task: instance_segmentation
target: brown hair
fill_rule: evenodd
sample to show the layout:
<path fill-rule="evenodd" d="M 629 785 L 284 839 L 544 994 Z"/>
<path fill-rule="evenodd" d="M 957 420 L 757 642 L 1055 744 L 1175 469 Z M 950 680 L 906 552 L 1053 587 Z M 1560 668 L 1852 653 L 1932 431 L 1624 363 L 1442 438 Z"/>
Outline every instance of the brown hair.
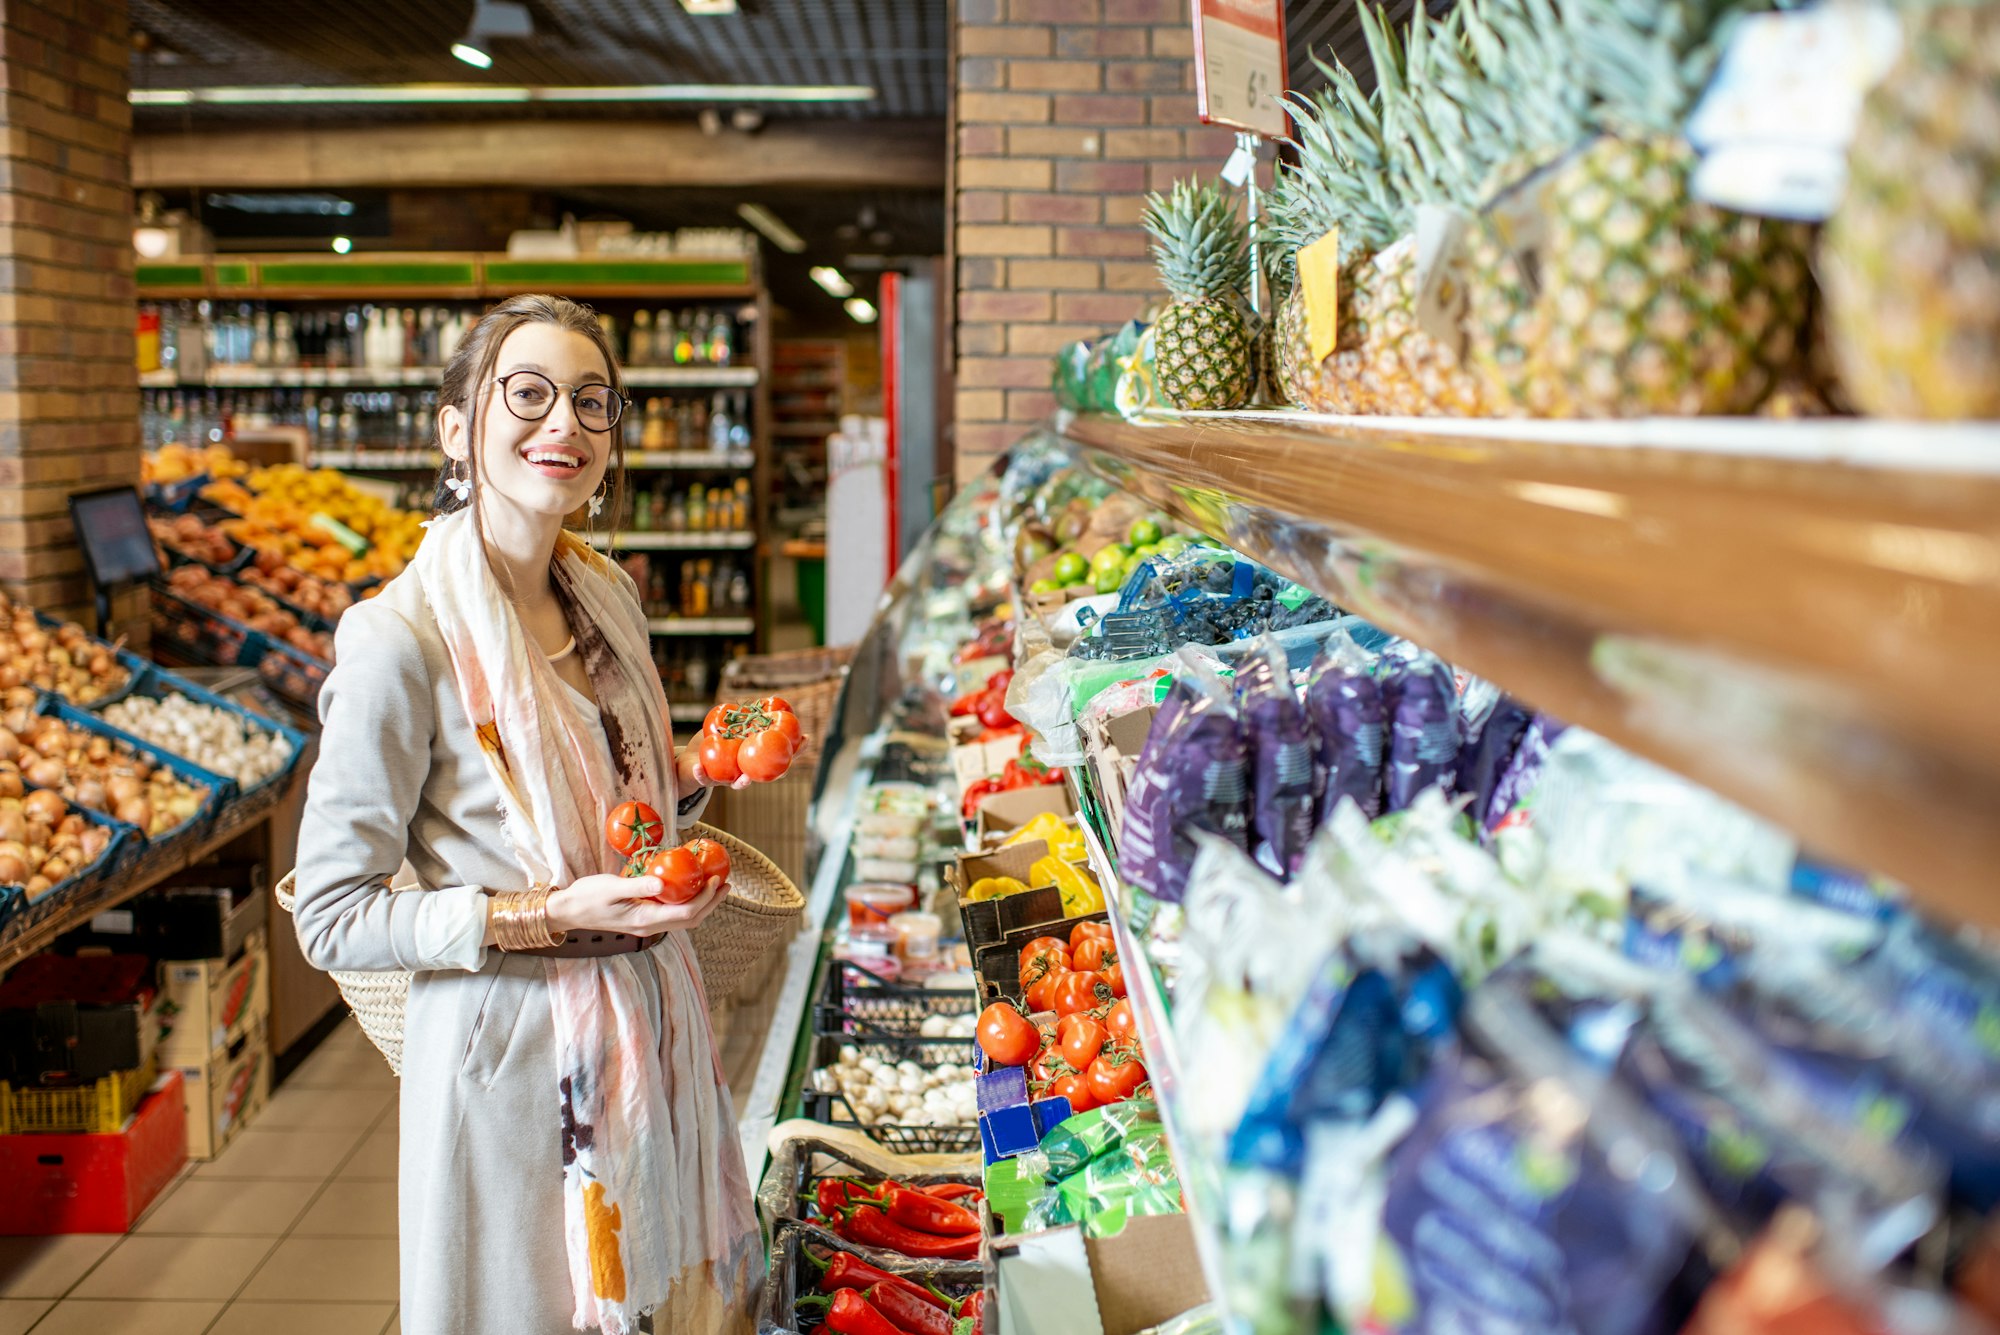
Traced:
<path fill-rule="evenodd" d="M 460 342 L 443 371 L 439 400 L 440 416 L 433 422 L 434 444 L 443 448 L 442 407 L 457 406 L 467 418 L 468 456 L 466 467 L 473 489 L 463 502 L 446 486 L 453 473 L 454 461 L 447 459 L 437 481 L 434 502 L 438 514 L 447 514 L 474 504 L 474 523 L 480 523 L 476 507 L 480 482 L 477 463 L 482 431 L 481 399 L 496 376 L 500 347 L 511 332 L 530 323 L 548 324 L 587 337 L 603 356 L 612 388 L 626 398 L 619 364 L 593 309 L 563 297 L 529 293 L 506 299 L 488 311 Z M 611 428 L 612 452 L 607 474 L 609 527 L 614 536 L 624 507 L 626 486 L 623 418 Z"/>

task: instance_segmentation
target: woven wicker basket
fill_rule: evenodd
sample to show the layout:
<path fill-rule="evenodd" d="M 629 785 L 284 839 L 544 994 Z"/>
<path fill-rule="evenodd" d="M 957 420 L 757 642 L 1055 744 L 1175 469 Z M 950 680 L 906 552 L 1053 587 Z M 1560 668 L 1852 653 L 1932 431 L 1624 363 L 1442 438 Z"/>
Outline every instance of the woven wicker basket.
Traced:
<path fill-rule="evenodd" d="M 729 892 L 723 903 L 694 931 L 693 940 L 710 1008 L 719 1007 L 743 989 L 755 967 L 766 958 L 775 945 L 795 932 L 806 902 L 795 885 L 771 860 L 741 839 L 698 822 L 683 831 L 688 838 L 705 837 L 723 843 L 732 857 Z M 405 1012 L 411 976 L 407 971 L 369 972 L 331 971 L 331 976 L 368 1038 L 378 1047 L 394 1071 L 400 1076 Z M 279 905 L 288 913 L 293 910 L 296 872 L 287 874 L 275 889 Z"/>

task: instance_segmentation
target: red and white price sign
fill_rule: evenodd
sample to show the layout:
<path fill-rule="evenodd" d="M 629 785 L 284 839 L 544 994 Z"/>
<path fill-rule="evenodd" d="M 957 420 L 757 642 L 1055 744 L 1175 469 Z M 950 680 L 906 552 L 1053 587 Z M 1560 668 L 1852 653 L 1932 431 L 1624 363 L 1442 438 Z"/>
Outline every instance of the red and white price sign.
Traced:
<path fill-rule="evenodd" d="M 1192 0 L 1199 114 L 1202 122 L 1228 125 L 1273 139 L 1283 138 L 1288 132 L 1288 116 L 1281 95 L 1287 84 L 1287 72 L 1283 0 Z"/>

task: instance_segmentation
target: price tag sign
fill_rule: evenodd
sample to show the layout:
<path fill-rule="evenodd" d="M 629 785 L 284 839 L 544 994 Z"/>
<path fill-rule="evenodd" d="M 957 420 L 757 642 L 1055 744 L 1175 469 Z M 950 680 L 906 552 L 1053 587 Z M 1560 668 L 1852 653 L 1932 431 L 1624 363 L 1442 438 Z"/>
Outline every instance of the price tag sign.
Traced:
<path fill-rule="evenodd" d="M 1290 125 L 1282 95 L 1287 79 L 1283 0 L 1192 0 L 1199 114 L 1203 123 L 1228 125 L 1272 139 L 1284 138 Z"/>

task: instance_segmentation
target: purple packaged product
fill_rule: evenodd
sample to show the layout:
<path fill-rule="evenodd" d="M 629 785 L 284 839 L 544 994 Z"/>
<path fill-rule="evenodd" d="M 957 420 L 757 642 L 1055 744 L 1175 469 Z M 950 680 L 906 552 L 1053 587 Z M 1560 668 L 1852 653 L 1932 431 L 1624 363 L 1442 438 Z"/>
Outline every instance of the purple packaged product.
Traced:
<path fill-rule="evenodd" d="M 1512 697 L 1503 695 L 1485 719 L 1475 735 L 1469 731 L 1461 748 L 1456 785 L 1457 793 L 1473 795 L 1468 811 L 1476 824 L 1483 824 L 1494 790 L 1533 718 L 1533 712 Z"/>
<path fill-rule="evenodd" d="M 1407 809 L 1422 790 L 1439 785 L 1449 792 L 1456 776 L 1460 736 L 1460 717 L 1455 681 L 1449 669 L 1433 655 L 1421 654 L 1410 660 L 1391 663 L 1382 681 L 1383 696 L 1390 703 L 1388 761 L 1385 770 L 1386 810 L 1393 812 Z"/>
<path fill-rule="evenodd" d="M 1380 685 L 1371 673 L 1371 658 L 1341 629 L 1333 634 L 1311 669 L 1305 700 L 1308 721 L 1315 737 L 1322 780 L 1318 812 L 1321 823 L 1329 819 L 1342 797 L 1351 798 L 1370 820 L 1382 814 L 1382 767 L 1388 719 Z"/>
<path fill-rule="evenodd" d="M 1133 886 L 1161 901 L 1178 902 L 1184 897 L 1189 874 L 1198 851 L 1192 832 L 1199 829 L 1221 836 L 1248 852 L 1250 815 L 1246 747 L 1226 696 L 1213 695 L 1184 677 L 1178 680 L 1149 734 L 1129 790 L 1120 851 L 1122 871 Z"/>
<path fill-rule="evenodd" d="M 1552 745 L 1568 726 L 1546 715 L 1537 713 L 1532 718 L 1494 784 L 1490 798 L 1485 802 L 1482 828 L 1489 834 L 1498 830 L 1525 802 L 1539 782 Z"/>
<path fill-rule="evenodd" d="M 1299 869 L 1316 826 L 1315 757 L 1311 731 L 1303 708 L 1293 688 L 1285 652 L 1273 641 L 1264 637 L 1237 667 L 1236 686 L 1241 726 L 1247 746 L 1250 769 L 1252 849 L 1269 870 L 1287 879 Z"/>

